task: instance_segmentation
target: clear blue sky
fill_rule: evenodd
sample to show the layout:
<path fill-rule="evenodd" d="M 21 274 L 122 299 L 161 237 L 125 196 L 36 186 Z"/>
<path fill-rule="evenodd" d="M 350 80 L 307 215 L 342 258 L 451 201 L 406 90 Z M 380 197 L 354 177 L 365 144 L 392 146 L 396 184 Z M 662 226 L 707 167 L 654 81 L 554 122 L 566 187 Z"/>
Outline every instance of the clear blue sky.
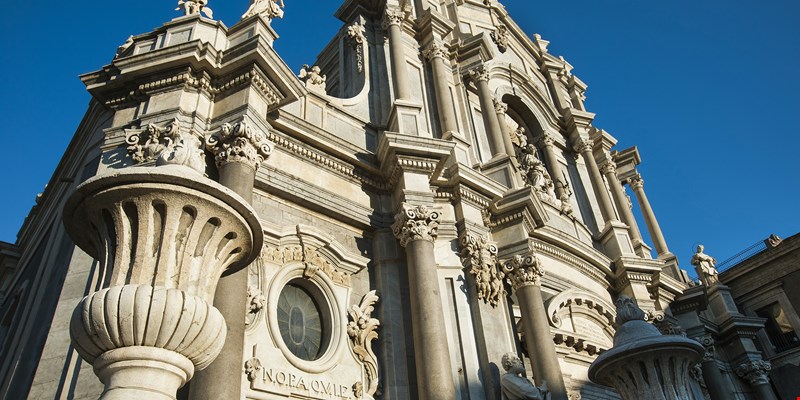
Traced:
<path fill-rule="evenodd" d="M 502 1 L 516 21 L 528 34 L 538 33 L 551 42 L 550 53 L 564 56 L 575 68 L 573 72 L 589 85 L 587 108 L 598 115 L 594 123 L 619 139 L 619 149 L 637 145 L 644 161 L 640 166 L 647 192 L 672 251 L 680 257 L 682 267 L 692 270 L 688 262 L 695 243 L 704 242 L 707 252 L 722 260 L 772 233 L 785 237 L 800 231 L 800 179 L 798 175 L 798 133 L 800 45 L 800 2 L 793 0 L 755 1 L 733 0 L 674 1 L 594 0 L 552 1 L 510 0 Z M 115 2 L 89 0 L 78 2 L 7 2 L 0 14 L 0 85 L 3 95 L 0 122 L 5 150 L 0 165 L 5 174 L 4 194 L 0 199 L 0 240 L 15 242 L 15 236 L 37 193 L 42 191 L 86 109 L 90 97 L 76 76 L 98 69 L 111 61 L 116 48 L 131 34 L 144 33 L 178 15 L 173 1 Z M 281 36 L 275 46 L 292 70 L 311 62 L 341 24 L 332 15 L 340 3 L 336 0 L 286 0 L 286 18 L 273 24 Z M 216 17 L 231 27 L 248 6 L 248 0 L 209 0 Z"/>

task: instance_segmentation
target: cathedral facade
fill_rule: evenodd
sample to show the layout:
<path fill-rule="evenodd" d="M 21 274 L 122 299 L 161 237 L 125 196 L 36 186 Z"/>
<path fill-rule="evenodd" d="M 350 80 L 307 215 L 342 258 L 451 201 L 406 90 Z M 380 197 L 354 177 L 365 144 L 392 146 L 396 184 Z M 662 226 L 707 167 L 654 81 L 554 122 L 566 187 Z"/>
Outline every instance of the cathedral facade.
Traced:
<path fill-rule="evenodd" d="M 637 168 L 641 160 L 637 147 L 617 148 L 617 139 L 592 123 L 594 116 L 584 105 L 586 87 L 566 60 L 548 52 L 548 41 L 522 31 L 497 1 L 346 0 L 335 15 L 344 24 L 311 66 L 293 72 L 271 46 L 277 38 L 270 21 L 284 16 L 280 1 L 256 0 L 232 28 L 213 19 L 205 1 L 180 1 L 183 15 L 125 42 L 107 66 L 81 77 L 93 99 L 50 183 L 22 227 L 17 243 L 0 247 L 0 273 L 9 280 L 2 288 L 1 398 L 39 398 L 344 399 L 481 399 L 550 398 L 554 400 L 626 398 L 624 390 L 590 374 L 590 364 L 615 347 L 619 305 L 639 308 L 628 317 L 687 341 L 688 360 L 679 384 L 687 397 L 722 399 L 704 380 L 729 383 L 737 399 L 763 398 L 770 384 L 758 352 L 746 346 L 715 359 L 713 338 L 733 344 L 745 325 L 755 330 L 759 319 L 735 320 L 712 334 L 706 331 L 700 300 L 725 291 L 717 282 L 691 283 L 666 244 Z M 640 207 L 653 247 L 644 242 L 631 207 Z M 762 380 L 750 380 L 735 369 L 746 360 Z M 700 344 L 711 346 L 712 367 L 706 357 L 701 363 Z M 614 305 L 618 297 L 634 301 Z"/>

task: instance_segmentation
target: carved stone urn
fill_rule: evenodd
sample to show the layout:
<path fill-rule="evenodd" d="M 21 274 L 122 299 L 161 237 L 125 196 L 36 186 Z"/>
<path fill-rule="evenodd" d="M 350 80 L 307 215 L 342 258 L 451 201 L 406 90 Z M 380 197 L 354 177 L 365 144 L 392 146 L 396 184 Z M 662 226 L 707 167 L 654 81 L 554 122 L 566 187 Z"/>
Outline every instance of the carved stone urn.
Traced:
<path fill-rule="evenodd" d="M 64 225 L 75 243 L 99 262 L 106 280 L 105 288 L 86 297 L 78 304 L 72 316 L 70 330 L 73 345 L 83 359 L 92 364 L 96 373 L 106 387 L 100 399 L 174 399 L 177 390 L 193 377 L 194 371 L 207 367 L 220 352 L 226 336 L 226 326 L 223 316 L 212 304 L 217 283 L 221 276 L 244 268 L 258 256 L 263 243 L 263 232 L 253 209 L 234 192 L 186 167 L 170 165 L 158 167 L 133 167 L 94 177 L 82 184 L 66 203 L 64 210 Z"/>
<path fill-rule="evenodd" d="M 617 312 L 616 322 L 618 327 L 614 339 L 614 346 L 599 356 L 591 365 L 588 372 L 590 380 L 596 383 L 613 387 L 617 390 L 623 400 L 689 400 L 694 398 L 690 388 L 689 370 L 701 357 L 704 352 L 703 346 L 696 341 L 675 335 L 662 335 L 656 327 L 646 322 L 644 313 L 632 299 L 622 295 L 616 300 Z"/>

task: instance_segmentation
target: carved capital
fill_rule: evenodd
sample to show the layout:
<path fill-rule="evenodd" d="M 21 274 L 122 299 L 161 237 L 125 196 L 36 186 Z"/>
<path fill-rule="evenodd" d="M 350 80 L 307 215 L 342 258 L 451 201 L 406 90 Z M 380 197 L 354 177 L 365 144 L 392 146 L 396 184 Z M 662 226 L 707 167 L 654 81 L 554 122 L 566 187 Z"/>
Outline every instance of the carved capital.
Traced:
<path fill-rule="evenodd" d="M 424 58 L 430 62 L 431 62 L 436 58 L 447 59 L 449 56 L 449 52 L 445 45 L 441 41 L 434 40 L 427 46 L 422 53 Z"/>
<path fill-rule="evenodd" d="M 488 82 L 489 78 L 489 70 L 484 66 L 482 65 L 472 69 L 468 72 L 469 76 L 469 79 L 477 83 L 478 82 L 483 81 Z"/>
<path fill-rule="evenodd" d="M 218 167 L 228 163 L 235 162 L 244 163 L 256 170 L 260 165 L 272 153 L 272 145 L 266 138 L 265 134 L 256 128 L 250 126 L 246 119 L 243 120 L 233 125 L 227 123 L 223 124 L 217 132 L 206 136 L 205 140 L 207 149 L 215 155 L 215 162 Z"/>
<path fill-rule="evenodd" d="M 605 161 L 599 166 L 599 168 L 602 174 L 615 174 L 616 172 L 616 164 L 611 160 L 609 159 Z"/>
<path fill-rule="evenodd" d="M 200 140 L 195 136 L 188 133 L 182 133 L 177 121 L 173 121 L 162 128 L 154 124 L 149 124 L 143 129 L 126 130 L 126 138 L 127 150 L 131 158 L 137 163 L 153 162 L 157 165 L 179 165 L 186 166 L 202 174 L 205 170 L 204 156 Z"/>
<path fill-rule="evenodd" d="M 395 217 L 395 221 L 392 228 L 394 234 L 400 242 L 401 246 L 406 247 L 410 241 L 423 240 L 434 242 L 438 233 L 438 222 L 439 214 L 423 205 L 419 205 L 415 206 L 404 203 Z"/>
<path fill-rule="evenodd" d="M 713 337 L 710 335 L 705 335 L 696 339 L 704 348 L 704 352 L 702 362 L 715 361 L 715 343 Z"/>
<path fill-rule="evenodd" d="M 496 98 L 492 98 L 493 102 L 496 113 L 501 115 L 506 113 L 508 109 L 508 105 L 500 100 Z"/>
<path fill-rule="evenodd" d="M 544 269 L 538 257 L 535 253 L 531 252 L 525 255 L 515 255 L 504 263 L 503 270 L 507 275 L 512 287 L 515 291 L 522 287 L 532 285 L 541 286 L 541 279 L 544 274 Z"/>
<path fill-rule="evenodd" d="M 587 153 L 591 154 L 593 150 L 593 146 L 594 144 L 593 140 L 589 139 L 581 139 L 576 142 L 574 147 L 575 151 L 582 154 Z"/>
<path fill-rule="evenodd" d="M 491 37 L 496 44 L 500 52 L 504 54 L 508 48 L 510 40 L 510 36 L 508 28 L 504 24 L 499 24 L 496 28 L 491 34 Z"/>
<path fill-rule="evenodd" d="M 627 180 L 628 184 L 634 189 L 642 189 L 644 184 L 644 182 L 640 174 L 637 174 Z"/>
<path fill-rule="evenodd" d="M 353 385 L 354 389 L 358 389 L 363 395 L 364 391 L 368 394 L 370 398 L 375 394 L 378 388 L 378 360 L 372 348 L 372 341 L 378 338 L 377 329 L 381 322 L 377 319 L 372 317 L 375 303 L 379 300 L 375 290 L 369 292 L 364 296 L 359 305 L 353 305 L 348 309 L 349 319 L 347 327 L 347 333 L 350 338 L 353 352 L 361 363 L 364 371 L 365 381 L 364 383 L 359 382 Z"/>
<path fill-rule="evenodd" d="M 385 11 L 384 17 L 382 22 L 382 26 L 384 30 L 388 30 L 390 26 L 394 25 L 401 26 L 405 19 L 406 15 L 404 11 L 399 8 L 395 7 L 387 7 Z"/>
<path fill-rule="evenodd" d="M 470 274 L 474 276 L 475 280 L 478 298 L 496 308 L 499 303 L 500 298 L 506 294 L 503 285 L 504 273 L 498 269 L 497 260 L 497 246 L 489 241 L 485 236 L 478 235 L 471 233 L 465 233 L 460 240 L 461 248 L 461 258 L 463 264 Z"/>
<path fill-rule="evenodd" d="M 755 361 L 750 361 L 740 364 L 735 371 L 739 377 L 748 381 L 752 386 L 765 385 L 769 384 L 768 374 L 772 367 L 770 361 L 760 360 Z"/>
<path fill-rule="evenodd" d="M 555 141 L 555 139 L 550 135 L 545 133 L 539 140 L 540 144 L 544 147 L 549 147 L 554 145 Z"/>

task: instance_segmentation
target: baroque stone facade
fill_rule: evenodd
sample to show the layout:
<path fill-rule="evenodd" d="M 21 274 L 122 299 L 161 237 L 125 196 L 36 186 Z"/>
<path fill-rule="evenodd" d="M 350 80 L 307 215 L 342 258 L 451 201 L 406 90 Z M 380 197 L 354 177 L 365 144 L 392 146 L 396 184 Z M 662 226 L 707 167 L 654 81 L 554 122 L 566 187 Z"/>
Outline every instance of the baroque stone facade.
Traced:
<path fill-rule="evenodd" d="M 335 12 L 343 27 L 313 62 L 293 72 L 271 46 L 278 37 L 270 22 L 285 15 L 282 0 L 252 0 L 239 21 L 229 28 L 215 20 L 207 1 L 179 1 L 180 16 L 151 31 L 130 37 L 107 66 L 81 76 L 93 100 L 50 184 L 23 227 L 17 244 L 0 244 L 1 316 L 0 398 L 56 398 L 327 399 L 455 399 L 550 398 L 554 400 L 631 398 L 624 387 L 626 360 L 638 360 L 657 372 L 663 359 L 652 349 L 635 354 L 619 349 L 644 331 L 647 343 L 682 349 L 680 387 L 648 385 L 647 390 L 700 399 L 715 390 L 722 369 L 743 388 L 741 399 L 764 397 L 771 367 L 752 351 L 737 359 L 715 357 L 714 340 L 730 344 L 732 337 L 693 328 L 695 291 L 711 297 L 725 288 L 692 285 L 667 246 L 636 166 L 642 161 L 637 147 L 618 148 L 616 138 L 593 124 L 594 115 L 584 107 L 586 87 L 564 58 L 549 53 L 547 40 L 523 33 L 499 2 L 471 0 L 453 2 L 348 0 Z M 627 198 L 628 186 L 640 207 L 656 253 L 643 240 Z M 759 321 L 740 316 L 735 331 L 757 330 Z"/>

